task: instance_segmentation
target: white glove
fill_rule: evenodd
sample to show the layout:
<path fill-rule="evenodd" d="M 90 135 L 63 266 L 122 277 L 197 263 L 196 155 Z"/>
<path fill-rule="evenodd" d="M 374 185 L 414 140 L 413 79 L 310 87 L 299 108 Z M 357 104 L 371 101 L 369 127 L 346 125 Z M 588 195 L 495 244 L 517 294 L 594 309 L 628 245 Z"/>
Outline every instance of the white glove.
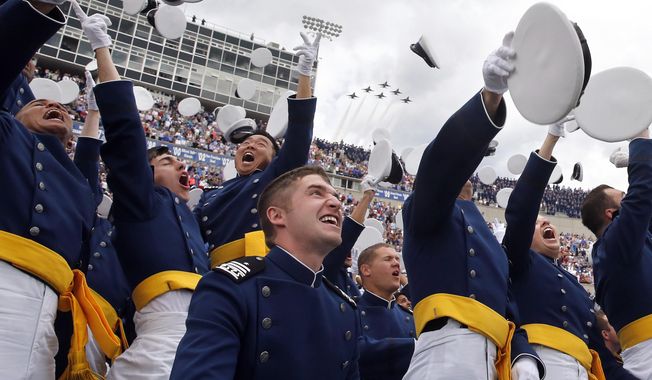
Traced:
<path fill-rule="evenodd" d="M 548 130 L 548 134 L 559 137 L 565 137 L 565 130 L 564 125 L 566 121 L 564 120 L 566 119 L 562 119 L 562 120 L 550 125 Z"/>
<path fill-rule="evenodd" d="M 621 168 L 626 167 L 628 166 L 628 162 L 629 156 L 628 150 L 622 147 L 621 147 L 617 149 L 610 155 L 609 161 L 613 164 L 614 164 L 616 168 Z"/>
<path fill-rule="evenodd" d="M 371 190 L 375 192 L 376 190 L 376 186 L 378 182 L 378 180 L 373 177 L 369 175 L 367 175 L 362 179 L 361 184 L 361 189 L 363 193 L 368 191 Z"/>
<path fill-rule="evenodd" d="M 87 104 L 87 110 L 99 111 L 96 101 L 94 93 L 95 82 L 90 72 L 85 70 L 86 83 L 85 90 L 85 96 Z"/>
<path fill-rule="evenodd" d="M 493 233 L 496 238 L 501 245 L 506 231 L 506 226 L 505 224 L 500 222 L 497 218 L 494 218 L 494 222 L 492 223 L 493 229 Z"/>
<path fill-rule="evenodd" d="M 108 26 L 112 25 L 111 21 L 107 16 L 99 14 L 94 14 L 90 16 L 86 15 L 79 5 L 76 0 L 70 0 L 73 9 L 76 15 L 80 20 L 84 34 L 88 39 L 94 51 L 100 48 L 112 46 L 112 38 L 107 34 Z"/>
<path fill-rule="evenodd" d="M 529 356 L 524 356 L 516 360 L 511 370 L 512 380 L 539 380 L 539 373 L 537 364 L 536 360 Z"/>
<path fill-rule="evenodd" d="M 511 60 L 515 57 L 515 52 L 511 47 L 514 32 L 509 32 L 504 36 L 502 46 L 490 54 L 485 61 L 482 69 L 486 89 L 491 92 L 498 94 L 502 94 L 508 90 L 507 79 L 514 70 L 515 68 Z"/>
<path fill-rule="evenodd" d="M 319 32 L 311 43 L 308 36 L 302 31 L 300 34 L 305 44 L 296 47 L 293 49 L 297 52 L 294 54 L 300 57 L 296 70 L 302 75 L 307 76 L 311 76 L 313 63 L 317 57 L 321 35 Z"/>

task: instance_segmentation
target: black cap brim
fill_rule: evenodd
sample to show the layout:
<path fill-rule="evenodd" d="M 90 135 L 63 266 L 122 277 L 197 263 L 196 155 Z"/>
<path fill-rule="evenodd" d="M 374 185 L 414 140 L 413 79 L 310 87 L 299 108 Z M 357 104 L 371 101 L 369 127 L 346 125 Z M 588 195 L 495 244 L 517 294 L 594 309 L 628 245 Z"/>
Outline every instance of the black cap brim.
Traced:
<path fill-rule="evenodd" d="M 397 155 L 392 151 L 392 165 L 391 169 L 390 174 L 385 181 L 393 184 L 397 184 L 401 182 L 403 178 L 404 172 L 403 168 L 399 159 Z"/>

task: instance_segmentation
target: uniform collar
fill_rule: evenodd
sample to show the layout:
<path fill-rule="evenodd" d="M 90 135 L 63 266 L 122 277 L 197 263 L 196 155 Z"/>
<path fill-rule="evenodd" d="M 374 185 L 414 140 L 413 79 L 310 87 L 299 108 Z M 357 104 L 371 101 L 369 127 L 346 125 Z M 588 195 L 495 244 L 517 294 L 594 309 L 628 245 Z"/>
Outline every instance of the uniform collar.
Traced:
<path fill-rule="evenodd" d="M 270 251 L 267 257 L 298 282 L 309 286 L 315 288 L 319 287 L 321 285 L 322 277 L 322 273 L 324 269 L 322 265 L 319 271 L 315 272 L 286 250 L 278 245 Z"/>
<path fill-rule="evenodd" d="M 364 293 L 361 297 L 371 306 L 381 306 L 390 309 L 394 307 L 396 299 L 392 295 L 392 299 L 388 301 L 382 297 L 366 289 Z"/>

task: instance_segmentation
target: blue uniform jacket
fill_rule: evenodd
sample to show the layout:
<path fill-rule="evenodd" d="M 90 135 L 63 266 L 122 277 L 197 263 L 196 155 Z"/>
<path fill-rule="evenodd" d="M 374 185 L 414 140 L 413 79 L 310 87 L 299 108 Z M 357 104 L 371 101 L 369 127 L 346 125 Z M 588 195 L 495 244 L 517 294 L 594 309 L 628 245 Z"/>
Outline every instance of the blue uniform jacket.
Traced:
<path fill-rule="evenodd" d="M 224 183 L 213 190 L 204 192 L 194 212 L 199 222 L 204 239 L 209 243 L 209 251 L 229 242 L 243 238 L 245 233 L 260 230 L 257 206 L 258 197 L 269 183 L 282 174 L 298 167 L 305 165 L 307 161 L 313 132 L 313 121 L 316 105 L 316 98 L 302 99 L 297 100 L 292 97 L 288 99 L 289 121 L 285 140 L 278 154 L 264 171 L 259 170 L 248 176 L 239 176 Z"/>
<path fill-rule="evenodd" d="M 186 325 L 187 332 L 180 342 L 170 379 L 260 379 L 312 380 L 358 379 L 358 362 L 357 339 L 360 321 L 352 300 L 332 285 L 328 285 L 320 272 L 316 274 L 281 248 L 275 246 L 265 258 L 245 257 L 221 265 L 202 278 L 193 296 Z"/>
<path fill-rule="evenodd" d="M 652 235 L 649 230 L 650 223 L 652 219 L 652 140 L 644 139 L 634 139 L 629 146 L 629 163 L 628 167 L 629 187 L 626 195 L 622 201 L 619 215 L 606 229 L 594 245 L 592 253 L 597 303 L 603 307 L 616 331 L 618 331 L 629 323 L 652 313 L 652 250 Z"/>
<path fill-rule="evenodd" d="M 121 318 L 132 319 L 126 314 L 133 310 L 130 297 L 131 292 L 112 242 L 113 226 L 109 221 L 96 215 L 91 233 L 89 248 L 90 253 L 86 276 L 88 285 L 110 303 Z M 82 136 L 78 138 L 75 154 L 74 162 L 93 187 L 96 206 L 101 202 L 103 194 L 99 178 L 99 164 L 100 148 L 103 142 L 101 140 Z"/>
<path fill-rule="evenodd" d="M 482 215 L 473 202 L 457 199 L 458 194 L 483 158 L 486 147 L 505 122 L 506 108 L 502 100 L 494 121 L 487 115 L 482 98 L 482 93 L 478 93 L 472 98 L 446 122 L 437 136 L 426 149 L 420 163 L 413 192 L 404 203 L 403 216 L 405 231 L 403 256 L 410 281 L 410 294 L 413 305 L 432 294 L 445 293 L 470 297 L 484 304 L 506 318 L 514 320 L 517 311 L 513 309 L 508 296 L 508 261 L 504 251 L 488 227 Z M 527 342 L 527 334 L 522 330 L 517 330 L 512 341 L 512 361 L 522 354 L 538 357 Z"/>
<path fill-rule="evenodd" d="M 195 219 L 186 204 L 168 189 L 154 184 L 153 174 L 147 159 L 145 137 L 134 98 L 132 82 L 127 81 L 114 81 L 101 84 L 95 87 L 96 98 L 102 117 L 107 142 L 101 148 L 102 157 L 109 171 L 107 180 L 114 195 L 112 210 L 115 228 L 114 244 L 129 284 L 132 290 L 142 281 L 150 276 L 163 271 L 175 270 L 204 274 L 208 269 L 208 257 Z"/>
<path fill-rule="evenodd" d="M 324 276 L 330 281 L 345 292 L 348 296 L 355 299 L 361 295 L 356 283 L 352 279 L 343 264 L 347 256 L 349 255 L 359 236 L 365 227 L 349 217 L 345 217 L 342 224 L 342 243 L 327 255 L 323 262 L 324 268 Z"/>
<path fill-rule="evenodd" d="M 357 301 L 362 327 L 363 339 L 360 340 L 360 379 L 370 380 L 375 379 L 381 380 L 401 379 L 408 369 L 414 349 L 416 335 L 414 321 L 411 312 L 396 304 L 395 299 L 389 302 L 366 290 Z"/>
<path fill-rule="evenodd" d="M 510 288 L 519 309 L 521 324 L 545 324 L 566 330 L 584 341 L 589 347 L 599 353 L 607 379 L 635 379 L 619 365 L 605 346 L 596 322 L 594 304 L 586 290 L 582 287 L 574 276 L 559 266 L 554 260 L 536 252 L 530 248 L 541 200 L 549 178 L 555 166 L 555 162 L 545 160 L 533 152 L 522 174 L 517 182 L 508 204 L 505 215 L 507 224 L 503 245 L 511 262 L 510 273 L 512 282 Z"/>
<path fill-rule="evenodd" d="M 2 111 L 0 115 L 0 165 L 4 186 L 0 186 L 0 229 L 37 242 L 60 254 L 72 268 L 86 268 L 83 262 L 87 257 L 87 246 L 95 212 L 95 204 L 89 183 L 66 153 L 64 147 L 56 137 L 50 135 L 32 134 L 9 113 Z M 0 93 L 6 92 L 27 62 L 42 44 L 63 25 L 65 18 L 57 8 L 47 16 L 34 10 L 27 2 L 20 0 L 9 0 L 0 6 L 0 46 L 3 51 L 12 53 L 5 54 L 0 62 Z"/>
<path fill-rule="evenodd" d="M 21 110 L 23 106 L 35 99 L 35 98 L 24 75 L 19 74 L 14 80 L 9 88 L 0 99 L 1 109 L 15 115 Z"/>

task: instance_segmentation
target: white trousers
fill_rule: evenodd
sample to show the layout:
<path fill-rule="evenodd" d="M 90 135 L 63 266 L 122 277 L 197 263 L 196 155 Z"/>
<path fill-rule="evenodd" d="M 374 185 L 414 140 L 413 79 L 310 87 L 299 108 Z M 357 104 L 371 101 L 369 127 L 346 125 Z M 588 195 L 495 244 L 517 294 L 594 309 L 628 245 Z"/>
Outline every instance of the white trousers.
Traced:
<path fill-rule="evenodd" d="M 546 369 L 546 380 L 588 380 L 588 374 L 585 368 L 573 357 L 557 350 L 547 347 L 539 345 L 532 345 L 541 360 L 543 361 Z"/>
<path fill-rule="evenodd" d="M 154 299 L 141 310 L 136 312 L 134 318 L 135 328 L 137 336 L 130 347 L 115 360 L 109 371 L 107 380 L 165 380 L 169 379 L 176 352 L 177 347 L 186 330 L 185 323 L 192 294 L 190 290 L 179 290 L 166 293 Z"/>
<path fill-rule="evenodd" d="M 497 380 L 497 375 L 494 362 L 496 358 L 497 350 L 495 344 L 482 335 L 471 331 L 466 328 L 460 328 L 460 323 L 450 318 L 446 325 L 440 330 L 422 333 L 416 343 L 409 368 L 402 380 Z"/>
<path fill-rule="evenodd" d="M 54 328 L 58 303 L 58 295 L 43 282 L 33 277 L 5 262 L 0 260 L 0 379 L 20 380 L 25 379 L 55 379 L 55 364 L 54 357 L 58 350 L 58 343 Z"/>
<path fill-rule="evenodd" d="M 641 343 L 622 351 L 621 356 L 623 358 L 624 368 L 641 380 L 652 380 L 652 339 L 641 342 Z"/>
<path fill-rule="evenodd" d="M 92 371 L 103 376 L 105 376 L 107 372 L 107 360 L 98 343 L 94 337 L 92 332 L 89 327 L 87 327 L 88 337 L 88 342 L 85 347 L 85 352 L 87 360 Z"/>

